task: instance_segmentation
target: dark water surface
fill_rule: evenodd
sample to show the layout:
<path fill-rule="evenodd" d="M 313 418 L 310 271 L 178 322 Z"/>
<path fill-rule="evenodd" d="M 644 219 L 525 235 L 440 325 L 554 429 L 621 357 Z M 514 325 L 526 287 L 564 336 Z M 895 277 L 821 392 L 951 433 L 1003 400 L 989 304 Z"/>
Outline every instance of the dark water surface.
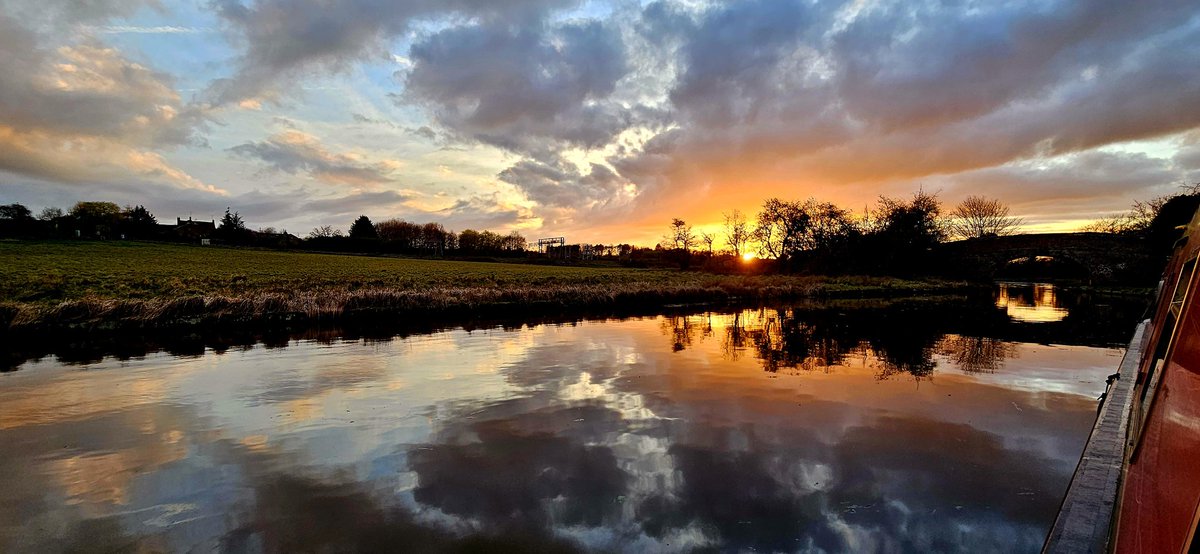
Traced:
<path fill-rule="evenodd" d="M 0 551 L 429 551 L 465 549 L 555 551 L 1037 551 L 1052 521 L 1093 420 L 1105 376 L 1114 371 L 1138 310 L 1058 295 L 1047 286 L 1005 285 L 989 300 L 966 302 L 852 302 L 472 331 L 455 330 L 388 340 L 296 340 L 284 347 L 255 346 L 191 356 L 161 354 L 68 365 L 51 356 L 0 376 Z"/>

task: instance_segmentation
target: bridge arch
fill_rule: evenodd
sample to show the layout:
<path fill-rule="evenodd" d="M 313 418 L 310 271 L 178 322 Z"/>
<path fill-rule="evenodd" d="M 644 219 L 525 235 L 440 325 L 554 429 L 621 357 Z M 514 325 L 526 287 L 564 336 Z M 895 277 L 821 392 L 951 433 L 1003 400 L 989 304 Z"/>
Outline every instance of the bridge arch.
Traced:
<path fill-rule="evenodd" d="M 1006 274 L 1017 268 L 1009 267 L 1009 261 L 1027 259 L 1057 260 L 1058 269 L 1065 274 L 1058 279 L 1076 279 L 1094 283 L 1109 283 L 1127 280 L 1155 264 L 1148 257 L 1139 238 L 1101 233 L 1057 233 L 1053 234 L 1030 234 L 960 240 L 941 245 L 938 258 L 945 264 L 944 272 L 947 276 L 972 279 L 989 279 L 1006 278 Z"/>
<path fill-rule="evenodd" d="M 991 275 L 992 279 L 1023 281 L 1055 281 L 1068 280 L 1091 281 L 1093 277 L 1091 269 L 1084 263 L 1076 259 L 1072 255 L 1059 252 L 1041 251 L 1035 251 L 1026 255 L 997 264 Z"/>

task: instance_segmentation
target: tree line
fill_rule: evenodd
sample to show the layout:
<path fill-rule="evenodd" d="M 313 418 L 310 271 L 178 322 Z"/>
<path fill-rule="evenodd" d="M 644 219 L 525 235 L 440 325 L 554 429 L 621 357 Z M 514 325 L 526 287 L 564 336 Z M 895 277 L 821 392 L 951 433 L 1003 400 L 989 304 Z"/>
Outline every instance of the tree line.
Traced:
<path fill-rule="evenodd" d="M 951 239 L 983 239 L 1013 234 L 1024 224 L 1000 200 L 972 195 L 947 212 L 935 193 L 919 190 L 907 198 L 880 197 L 874 207 L 859 214 L 831 203 L 811 198 L 804 200 L 767 199 L 753 217 L 736 210 L 725 213 L 719 231 L 697 231 L 682 218 L 673 218 L 662 241 L 650 248 L 626 244 L 574 244 L 547 249 L 546 260 L 607 260 L 633 267 L 678 267 L 728 272 L 765 271 L 853 274 L 921 275 L 937 265 L 937 246 Z M 532 248 L 518 231 L 506 234 L 468 229 L 456 233 L 435 222 L 419 223 L 393 218 L 374 223 L 365 214 L 354 219 L 346 233 L 332 226 L 316 227 L 303 237 L 269 227 L 250 230 L 238 212 L 227 209 L 220 221 L 198 222 L 178 220 L 179 225 L 161 225 L 144 206 L 120 206 L 111 202 L 78 202 L 67 212 L 50 206 L 36 216 L 22 204 L 0 205 L 0 235 L 5 237 L 174 240 L 194 242 L 201 237 L 229 244 L 336 251 L 441 256 L 527 256 Z M 1134 203 L 1129 212 L 1095 222 L 1083 230 L 1141 237 L 1153 253 L 1168 252 L 1178 234 L 1177 226 L 1186 224 L 1200 204 L 1200 183 L 1172 195 Z M 761 258 L 753 264 L 743 263 L 746 256 Z"/>
<path fill-rule="evenodd" d="M 367 215 L 361 215 L 350 225 L 348 233 L 344 236 L 340 230 L 329 226 L 315 227 L 307 237 L 308 241 L 326 246 L 403 253 L 419 253 L 437 255 L 452 253 L 463 255 L 510 256 L 525 254 L 527 248 L 527 240 L 517 230 L 504 235 L 487 230 L 480 231 L 468 229 L 456 233 L 435 222 L 419 223 L 393 218 L 373 224 Z"/>
<path fill-rule="evenodd" d="M 750 256 L 768 259 L 778 270 L 788 272 L 804 271 L 830 273 L 920 273 L 928 262 L 933 247 L 949 238 L 977 238 L 1013 234 L 1022 224 L 1022 219 L 1009 216 L 1009 208 L 997 200 L 976 196 L 969 197 L 947 214 L 935 194 L 919 190 L 909 199 L 880 197 L 875 208 L 857 216 L 850 210 L 816 199 L 799 200 L 767 199 L 752 220 L 737 209 L 723 214 L 723 225 L 719 233 L 694 233 L 690 225 L 678 217 L 672 220 L 659 248 L 671 251 L 682 267 L 690 266 L 696 253 L 705 265 Z"/>
<path fill-rule="evenodd" d="M 374 224 L 365 214 L 354 220 L 347 234 L 332 226 L 322 226 L 312 229 L 304 238 L 270 227 L 250 230 L 240 213 L 228 208 L 220 219 L 207 221 L 177 220 L 176 224 L 159 224 L 158 219 L 143 206 L 120 206 L 111 202 L 77 202 L 69 211 L 53 207 L 46 208 L 36 215 L 23 204 L 0 205 L 0 237 L 41 238 L 127 239 L 193 242 L 202 239 L 227 244 L 358 252 L 383 252 L 428 255 L 465 255 L 508 256 L 525 254 L 527 247 L 526 239 L 516 231 L 503 235 L 487 230 L 467 229 L 458 233 L 448 230 L 440 223 L 415 223 L 393 218 Z"/>
<path fill-rule="evenodd" d="M 938 263 L 936 247 L 949 240 L 969 240 L 1010 235 L 1019 231 L 1025 221 L 1011 215 L 1009 207 L 999 200 L 982 196 L 970 196 L 947 212 L 935 193 L 918 190 L 909 199 L 881 196 L 874 207 L 859 214 L 831 203 L 811 198 L 802 201 L 768 198 L 752 219 L 737 209 L 723 214 L 723 225 L 717 233 L 694 232 L 692 226 L 682 219 L 674 217 L 658 246 L 678 266 L 729 267 L 742 257 L 751 255 L 768 260 L 760 262 L 783 272 L 839 273 L 909 275 L 927 274 Z M 1136 201 L 1128 212 L 1090 224 L 1083 231 L 1130 235 L 1142 239 L 1147 250 L 1156 255 L 1168 252 L 1179 235 L 1178 227 L 1187 223 L 1200 205 L 1200 184 L 1182 187 L 1180 192 L 1146 201 Z"/>

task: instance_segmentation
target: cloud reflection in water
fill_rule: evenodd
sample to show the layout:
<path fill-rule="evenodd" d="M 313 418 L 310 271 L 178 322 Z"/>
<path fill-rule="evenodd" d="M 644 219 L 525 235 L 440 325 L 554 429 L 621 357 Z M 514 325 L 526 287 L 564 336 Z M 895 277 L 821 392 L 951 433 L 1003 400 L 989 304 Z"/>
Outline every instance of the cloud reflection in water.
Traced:
<path fill-rule="evenodd" d="M 158 355 L 127 362 L 108 360 L 81 369 L 44 360 L 0 377 L 0 444 L 0 487 L 10 498 L 0 509 L 0 551 L 67 550 L 85 545 L 176 550 L 368 550 L 405 545 L 414 550 L 494 549 L 672 551 L 702 547 L 783 551 L 1036 551 L 1053 517 L 1094 415 L 1094 399 L 1115 362 L 1113 349 L 1082 346 L 1041 346 L 1004 336 L 949 332 L 956 318 L 931 305 L 859 309 L 835 306 L 662 317 L 509 330 L 451 331 L 393 341 L 306 343 L 185 358 Z"/>

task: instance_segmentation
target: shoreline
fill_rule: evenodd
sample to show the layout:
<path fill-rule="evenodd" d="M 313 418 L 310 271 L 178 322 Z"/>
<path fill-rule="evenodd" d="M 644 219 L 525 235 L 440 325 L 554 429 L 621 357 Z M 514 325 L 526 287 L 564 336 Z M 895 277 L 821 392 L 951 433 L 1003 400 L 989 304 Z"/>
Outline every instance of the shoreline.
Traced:
<path fill-rule="evenodd" d="M 1053 323 L 1013 323 L 1000 307 L 980 313 L 979 306 L 993 307 L 989 288 L 967 287 L 941 292 L 918 292 L 891 290 L 892 294 L 839 293 L 788 299 L 771 298 L 761 301 L 730 297 L 725 301 L 630 303 L 598 305 L 586 308 L 549 303 L 532 304 L 516 311 L 506 304 L 485 304 L 475 308 L 398 313 L 379 310 L 359 310 L 321 319 L 293 318 L 253 319 L 216 318 L 173 326 L 106 327 L 64 327 L 52 330 L 24 329 L 0 335 L 6 347 L 0 348 L 0 374 L 16 370 L 24 363 L 52 356 L 67 364 L 91 364 L 111 356 L 120 359 L 136 359 L 162 351 L 177 356 L 199 356 L 210 351 L 218 353 L 261 345 L 270 348 L 285 347 L 296 341 L 385 341 L 458 329 L 468 332 L 494 329 L 515 330 L 545 325 L 574 325 L 589 322 L 665 317 L 670 318 L 707 313 L 726 314 L 759 309 L 781 309 L 851 324 L 862 310 L 883 310 L 892 325 L 900 325 L 892 331 L 903 334 L 910 329 L 904 322 L 915 318 L 934 318 L 942 332 L 969 335 L 994 335 L 1021 342 L 1045 343 L 1048 337 L 1067 333 L 1078 338 L 1079 346 L 1117 346 L 1107 323 L 1129 302 L 1113 296 L 1117 307 L 1106 302 L 1085 309 L 1080 316 Z"/>
<path fill-rule="evenodd" d="M 967 282 L 860 277 L 705 276 L 704 282 L 684 283 L 644 281 L 614 284 L 562 284 L 532 287 L 494 286 L 438 287 L 415 289 L 372 287 L 353 289 L 315 289 L 289 293 L 251 291 L 241 295 L 195 295 L 141 299 L 92 296 L 55 303 L 0 301 L 0 332 L 15 334 L 52 331 L 109 332 L 170 329 L 183 330 L 226 325 L 289 325 L 338 324 L 348 321 L 426 318 L 439 320 L 501 315 L 513 317 L 629 309 L 652 310 L 681 305 L 751 304 L 808 299 L 914 297 L 980 291 L 988 286 Z"/>

